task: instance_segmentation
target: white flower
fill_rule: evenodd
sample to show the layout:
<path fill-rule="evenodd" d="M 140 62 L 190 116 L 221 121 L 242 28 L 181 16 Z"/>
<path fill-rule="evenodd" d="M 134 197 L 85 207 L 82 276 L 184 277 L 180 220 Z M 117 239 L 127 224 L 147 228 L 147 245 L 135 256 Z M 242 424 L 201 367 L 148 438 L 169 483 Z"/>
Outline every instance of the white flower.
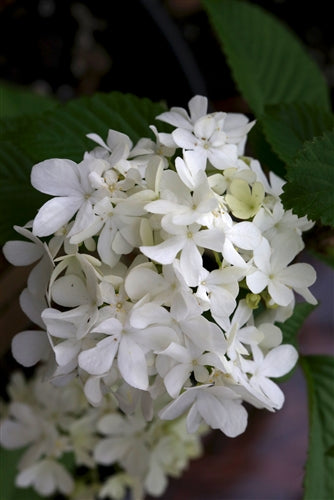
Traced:
<path fill-rule="evenodd" d="M 182 181 L 191 191 L 200 186 L 204 179 L 203 173 L 204 175 L 205 166 L 201 160 L 197 152 L 189 150 L 191 151 L 183 151 L 183 158 L 177 157 L 175 161 L 175 166 L 177 173 L 179 177 Z M 209 181 L 205 181 L 206 183 Z"/>
<path fill-rule="evenodd" d="M 120 408 L 124 413 L 128 415 L 133 414 L 139 407 L 143 418 L 144 416 L 145 421 L 149 422 L 155 417 L 153 405 L 153 401 L 151 395 L 149 391 L 145 391 L 135 388 L 124 382 L 119 386 L 117 390 L 114 394 L 116 398 Z"/>
<path fill-rule="evenodd" d="M 229 326 L 226 330 L 226 336 L 228 344 L 227 349 L 227 354 L 230 360 L 235 361 L 239 355 L 244 355 L 248 356 L 249 353 L 244 344 L 248 345 L 257 344 L 263 340 L 263 334 L 253 325 L 244 326 L 250 319 L 252 316 L 252 310 L 247 305 L 245 299 L 239 301 L 238 306 L 234 313 L 233 318 L 229 322 Z"/>
<path fill-rule="evenodd" d="M 109 392 L 111 387 L 119 381 L 120 375 L 118 370 L 116 366 L 112 366 L 112 367 L 107 374 L 97 375 L 90 376 L 86 379 L 84 387 L 84 394 L 90 404 L 98 408 L 104 401 L 105 396 L 107 392 Z"/>
<path fill-rule="evenodd" d="M 101 305 L 102 301 L 100 291 L 98 285 L 98 273 L 97 269 L 101 266 L 101 262 L 94 257 L 88 254 L 83 254 L 77 253 L 73 255 L 67 255 L 58 259 L 59 261 L 50 278 L 49 293 L 49 299 L 54 301 L 58 304 L 65 307 L 74 307 L 87 304 L 96 305 Z"/>
<path fill-rule="evenodd" d="M 178 127 L 189 130 L 192 130 L 195 123 L 198 119 L 205 115 L 207 111 L 208 101 L 206 97 L 197 95 L 192 98 L 191 99 L 188 104 L 190 115 L 183 108 L 177 107 L 173 107 L 168 111 L 161 114 L 156 117 L 159 120 L 163 121 L 172 125 Z"/>
<path fill-rule="evenodd" d="M 137 415 L 123 416 L 116 414 L 108 414 L 102 417 L 97 426 L 99 431 L 106 436 L 98 442 L 94 450 L 94 458 L 99 464 L 110 465 L 116 462 L 120 463 L 129 474 L 136 476 L 142 476 L 146 471 L 149 452 L 144 439 L 144 433 L 147 423 L 143 418 Z"/>
<path fill-rule="evenodd" d="M 258 247 L 262 240 L 262 235 L 258 228 L 251 222 L 246 221 L 235 223 L 227 212 L 220 215 L 214 226 L 225 234 L 221 251 L 225 260 L 230 264 L 242 268 L 247 269 L 248 265 L 241 253 L 235 247 L 245 250 L 253 250 Z"/>
<path fill-rule="evenodd" d="M 33 403 L 27 404 L 16 402 L 10 404 L 9 411 L 9 417 L 1 422 L 1 445 L 8 449 L 14 449 L 28 446 L 20 458 L 19 467 L 21 469 L 28 467 L 45 455 L 57 457 L 61 456 L 63 452 L 68 449 L 68 441 L 57 431 L 55 422 L 50 419 L 35 399 Z"/>
<path fill-rule="evenodd" d="M 246 281 L 249 288 L 253 293 L 260 293 L 267 287 L 270 295 L 274 303 L 283 306 L 288 306 L 293 299 L 293 289 L 312 304 L 317 304 L 316 300 L 308 289 L 315 281 L 316 277 L 316 273 L 311 265 L 304 263 L 298 263 L 287 266 L 301 249 L 299 242 L 292 238 L 288 232 L 281 236 L 277 236 L 273 242 L 275 247 L 271 250 L 268 240 L 264 239 L 258 248 L 254 250 L 254 262 L 257 268 L 252 272 L 246 276 Z"/>
<path fill-rule="evenodd" d="M 31 486 L 33 486 L 37 492 L 43 496 L 48 496 L 58 491 L 66 495 L 70 494 L 74 487 L 74 482 L 71 476 L 63 466 L 54 460 L 48 458 L 34 464 L 20 472 L 16 479 L 17 486 L 25 488 Z"/>
<path fill-rule="evenodd" d="M 127 160 L 133 143 L 127 135 L 115 130 L 109 130 L 106 143 L 101 137 L 94 133 L 87 134 L 87 137 L 97 143 L 99 146 L 85 155 L 85 159 L 89 159 L 90 157 L 101 158 L 108 161 L 109 166 L 116 168 L 120 173 L 124 174 L 132 166 Z"/>
<path fill-rule="evenodd" d="M 247 424 L 247 413 L 245 409 L 241 404 L 242 400 L 235 392 L 228 388 L 223 386 L 212 386 L 206 385 L 188 389 L 184 392 L 174 401 L 161 410 L 159 414 L 161 419 L 172 420 L 180 416 L 190 407 L 187 418 L 187 426 L 188 432 L 192 433 L 196 431 L 203 420 L 213 429 L 219 429 L 229 437 L 234 437 L 244 432 Z"/>
<path fill-rule="evenodd" d="M 176 335 L 170 327 L 156 323 L 163 313 L 168 314 L 166 310 L 152 304 L 150 311 L 146 317 L 139 309 L 136 316 L 132 315 L 124 325 L 117 318 L 110 318 L 105 320 L 93 330 L 93 333 L 102 333 L 108 336 L 97 342 L 96 346 L 81 352 L 78 359 L 80 367 L 93 375 L 101 375 L 107 373 L 110 369 L 117 354 L 117 359 L 118 367 L 122 376 L 127 383 L 133 387 L 144 390 L 148 389 L 148 369 L 145 354 L 151 350 L 160 350 L 166 347 L 172 341 L 176 339 Z"/>
<path fill-rule="evenodd" d="M 91 187 L 88 177 L 91 172 L 95 171 L 100 174 L 109 167 L 108 163 L 99 159 L 91 158 L 84 160 L 78 164 L 70 160 L 60 159 L 50 159 L 37 164 L 33 168 L 31 174 L 31 183 L 35 188 L 44 193 L 57 196 L 46 202 L 40 209 L 33 223 L 33 233 L 38 236 L 47 236 L 54 233 L 71 220 L 73 216 L 77 213 L 75 223 L 68 235 L 81 231 L 88 224 L 94 215 L 92 205 L 104 195 Z"/>
<path fill-rule="evenodd" d="M 158 274 L 157 270 L 153 263 L 149 262 L 138 265 L 131 269 L 126 278 L 125 283 L 125 289 L 130 299 L 134 301 L 139 300 L 148 295 L 151 301 L 169 307 L 171 315 L 173 318 L 179 321 L 192 314 L 196 313 L 201 314 L 202 310 L 192 290 L 188 287 L 180 270 L 179 261 L 174 259 L 173 264 L 162 266 L 162 274 Z"/>
<path fill-rule="evenodd" d="M 252 344 L 253 361 L 243 361 L 244 368 L 251 376 L 249 383 L 256 391 L 260 391 L 269 401 L 271 406 L 275 409 L 280 409 L 284 402 L 284 395 L 281 389 L 269 378 L 276 377 L 280 377 L 287 374 L 295 365 L 298 358 L 298 354 L 295 348 L 291 345 L 284 344 L 271 349 L 265 356 L 258 346 Z"/>
<path fill-rule="evenodd" d="M 186 129 L 178 128 L 172 133 L 173 138 L 176 144 L 186 150 L 191 150 L 196 152 L 201 160 L 204 168 L 205 168 L 207 160 L 216 168 L 221 170 L 235 165 L 238 158 L 238 149 L 236 144 L 229 144 L 226 133 L 223 131 L 224 127 L 224 121 L 226 117 L 226 113 L 215 113 L 201 117 L 194 124 L 193 132 Z"/>
<path fill-rule="evenodd" d="M 176 398 L 179 394 L 182 388 L 192 372 L 194 373 L 194 378 L 199 382 L 205 383 L 209 376 L 209 372 L 206 366 L 215 365 L 219 360 L 214 353 L 204 353 L 198 346 L 188 340 L 184 346 L 180 345 L 173 342 L 164 350 L 158 355 L 157 362 L 158 371 L 163 378 L 167 391 L 172 398 Z M 173 366 L 167 368 L 167 373 L 162 373 L 166 371 L 163 366 L 165 356 L 173 360 Z M 159 365 L 161 366 L 159 370 Z"/>
<path fill-rule="evenodd" d="M 126 497 L 127 489 L 133 487 L 137 480 L 139 482 L 137 478 L 133 478 L 133 477 L 125 473 L 120 472 L 113 475 L 106 480 L 99 492 L 99 497 L 103 498 L 119 500 L 122 500 Z M 137 500 L 141 500 L 141 496 L 134 497 L 139 499 Z M 87 498 L 83 498 L 82 500 L 87 500 Z"/>
<path fill-rule="evenodd" d="M 145 208 L 148 212 L 165 215 L 162 222 L 167 219 L 173 224 L 182 226 L 191 224 L 195 222 L 200 222 L 205 215 L 215 209 L 218 203 L 209 187 L 207 179 L 203 171 L 199 185 L 193 188 L 191 193 L 187 186 L 183 183 L 175 172 L 169 171 L 164 171 L 162 175 L 161 184 L 161 190 L 160 199 L 148 203 Z"/>
<path fill-rule="evenodd" d="M 200 271 L 202 267 L 202 257 L 198 247 L 210 249 L 220 252 L 223 248 L 224 244 L 224 235 L 221 229 L 201 229 L 200 225 L 195 223 L 188 226 L 177 226 L 165 220 L 164 227 L 172 236 L 168 238 L 160 244 L 151 246 L 141 246 L 140 249 L 146 256 L 162 264 L 171 264 L 180 252 L 180 269 L 188 286 L 197 286 L 200 281 Z"/>
<path fill-rule="evenodd" d="M 58 365 L 64 367 L 71 363 L 77 364 L 77 357 L 81 350 L 92 342 L 91 337 L 87 338 L 87 334 L 94 325 L 97 318 L 97 309 L 89 306 L 89 304 L 75 308 L 68 311 L 62 312 L 56 309 L 49 308 L 44 311 L 42 316 L 47 328 L 48 334 L 51 335 L 50 341 Z"/>
<path fill-rule="evenodd" d="M 196 292 L 196 296 L 202 300 L 202 303 L 206 305 L 205 309 L 209 308 L 213 317 L 222 328 L 228 328 L 228 318 L 235 308 L 236 306 L 236 300 L 239 290 L 239 285 L 238 283 L 244 275 L 244 270 L 235 266 L 231 266 L 214 270 L 210 273 L 206 269 L 202 268 L 201 280 Z"/>
<path fill-rule="evenodd" d="M 178 321 L 178 325 L 186 338 L 198 346 L 203 352 L 207 351 L 215 353 L 218 355 L 225 355 L 227 344 L 223 332 L 214 322 L 210 321 L 195 311 L 184 318 Z"/>
<path fill-rule="evenodd" d="M 168 168 L 168 162 L 167 158 L 172 156 L 175 152 L 175 146 L 174 142 L 170 140 L 170 134 L 159 133 L 154 125 L 151 125 L 150 128 L 153 132 L 155 136 L 156 142 L 153 141 L 147 138 L 141 138 L 131 151 L 129 157 L 133 159 L 134 164 L 138 166 L 139 170 L 143 172 L 149 163 L 157 158 L 161 159 L 164 168 Z"/>
<path fill-rule="evenodd" d="M 314 224 L 305 217 L 299 218 L 294 214 L 293 215 L 292 210 L 285 211 L 281 202 L 277 201 L 271 211 L 266 208 L 261 208 L 253 219 L 254 224 L 259 228 L 264 236 L 270 241 L 276 236 L 288 233 L 299 241 L 301 237 L 301 233 L 311 228 Z"/>
<path fill-rule="evenodd" d="M 1 424 L 1 432 L 0 441 L 2 446 L 8 449 L 14 449 L 26 446 L 38 440 L 42 432 L 41 421 L 37 414 L 26 404 L 18 402 L 12 402 L 9 408 L 9 418 L 2 421 Z"/>
<path fill-rule="evenodd" d="M 253 159 L 249 159 L 250 168 L 256 175 L 258 181 L 263 184 L 266 193 L 270 194 L 274 199 L 278 199 L 283 192 L 283 187 L 286 181 L 277 176 L 274 172 L 269 172 L 269 182 L 267 177 L 262 168 L 258 160 Z"/>
<path fill-rule="evenodd" d="M 84 465 L 90 468 L 94 468 L 95 463 L 91 453 L 97 441 L 96 430 L 96 425 L 99 413 L 94 410 L 90 412 L 88 411 L 80 418 L 74 421 L 70 426 L 69 433 L 75 456 L 76 462 L 79 465 Z"/>
<path fill-rule="evenodd" d="M 173 139 L 176 145 L 186 150 L 196 151 L 198 159 L 202 164 L 202 168 L 206 168 L 206 160 L 208 159 L 212 165 L 218 169 L 222 169 L 230 167 L 236 164 L 239 156 L 243 154 L 247 134 L 255 122 L 249 123 L 248 119 L 245 115 L 233 113 L 228 114 L 221 112 L 206 114 L 207 110 L 207 98 L 200 96 L 195 96 L 188 103 L 190 115 L 182 108 L 173 108 L 168 112 L 160 114 L 157 118 L 177 127 L 172 134 Z"/>

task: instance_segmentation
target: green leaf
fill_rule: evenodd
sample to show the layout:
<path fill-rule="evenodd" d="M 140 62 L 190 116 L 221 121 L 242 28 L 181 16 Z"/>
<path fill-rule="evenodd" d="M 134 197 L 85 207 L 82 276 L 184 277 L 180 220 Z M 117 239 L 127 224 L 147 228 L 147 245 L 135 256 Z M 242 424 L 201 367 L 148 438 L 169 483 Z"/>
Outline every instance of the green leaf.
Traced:
<path fill-rule="evenodd" d="M 0 170 L 1 174 L 0 195 L 0 244 L 12 238 L 18 239 L 17 233 L 12 229 L 14 225 L 23 225 L 34 217 L 40 207 L 49 197 L 35 190 L 30 184 L 30 171 L 33 164 L 29 157 L 20 150 L 18 146 L 9 141 L 0 141 Z"/>
<path fill-rule="evenodd" d="M 283 339 L 282 343 L 286 343 L 294 345 L 298 351 L 298 334 L 303 324 L 306 319 L 317 306 L 309 304 L 305 302 L 296 304 L 294 311 L 292 315 L 288 320 L 283 323 L 277 323 L 277 325 L 281 330 L 283 335 Z"/>
<path fill-rule="evenodd" d="M 81 161 L 84 151 L 94 148 L 97 144 L 86 138 L 86 134 L 94 132 L 106 139 L 109 128 L 127 134 L 134 143 L 142 137 L 152 136 L 149 126 L 154 123 L 155 117 L 164 110 L 162 104 L 152 103 L 149 99 L 139 98 L 132 95 L 114 92 L 109 94 L 96 94 L 91 97 L 85 97 L 71 101 L 63 107 L 59 107 L 53 111 L 44 115 L 41 119 L 34 121 L 26 132 L 20 138 L 20 147 L 36 162 L 53 157 L 65 157 L 77 161 Z"/>
<path fill-rule="evenodd" d="M 333 131 L 324 133 L 321 137 L 316 138 L 311 142 L 307 142 L 291 164 L 287 168 L 287 178 L 288 182 L 284 187 L 284 192 L 282 198 L 285 208 L 292 208 L 295 213 L 300 216 L 307 214 L 310 219 L 315 220 L 320 220 L 325 225 L 334 225 L 334 129 Z"/>
<path fill-rule="evenodd" d="M 40 95 L 22 87 L 10 85 L 4 82 L 0 82 L 0 119 L 2 120 L 26 114 L 32 115 L 41 113 L 56 106 L 58 102 L 52 98 Z"/>
<path fill-rule="evenodd" d="M 242 94 L 246 99 L 256 115 L 262 114 L 266 105 L 295 102 L 296 101 L 315 103 L 329 110 L 329 93 L 323 76 L 313 60 L 308 55 L 300 42 L 287 26 L 256 5 L 238 0 L 202 0 L 203 5 L 206 10 L 219 38 L 236 82 Z"/>
<path fill-rule="evenodd" d="M 30 174 L 33 164 L 48 158 L 63 157 L 80 162 L 85 151 L 95 148 L 96 144 L 85 137 L 87 133 L 92 132 L 99 134 L 105 140 L 109 129 L 115 129 L 129 135 L 134 143 L 141 137 L 152 136 L 149 125 L 154 123 L 155 116 L 165 110 L 161 104 L 153 103 L 147 99 L 141 99 L 131 95 L 126 95 L 116 92 L 109 94 L 100 94 L 75 100 L 52 110 L 30 120 L 29 126 L 20 119 L 16 119 L 0 138 L 0 243 L 4 243 L 8 239 L 16 236 L 12 229 L 13 225 L 21 225 L 35 217 L 37 209 L 48 199 L 44 195 L 33 189 L 30 183 Z"/>
<path fill-rule="evenodd" d="M 17 465 L 23 450 L 6 450 L 0 447 L 0 483 L 1 487 L 0 492 L 0 500 L 43 500 L 32 488 L 25 488 L 23 489 L 15 487 L 15 478 L 17 474 Z"/>
<path fill-rule="evenodd" d="M 263 132 L 260 121 L 254 126 L 251 130 L 248 135 L 248 146 L 250 150 L 250 155 L 255 158 L 259 160 L 263 168 L 267 169 L 268 171 L 272 171 L 280 177 L 284 178 L 286 173 L 285 166 L 282 160 L 276 155 L 271 146 L 267 140 Z"/>
<path fill-rule="evenodd" d="M 310 426 L 308 455 L 304 480 L 304 485 L 305 493 L 304 500 L 332 500 L 334 492 L 334 458 L 331 452 L 334 444 L 334 427 L 333 423 L 334 407 L 334 357 L 326 356 L 316 355 L 318 356 L 306 356 L 301 359 L 301 363 L 307 382 L 309 409 L 309 422 Z"/>
<path fill-rule="evenodd" d="M 332 129 L 334 125 L 334 116 L 325 109 L 313 104 L 303 103 L 292 103 L 265 107 L 265 115 L 261 117 L 261 121 L 265 134 L 266 138 L 283 162 L 290 163 L 306 141 L 311 140 L 317 136 L 321 136 L 324 132 Z"/>

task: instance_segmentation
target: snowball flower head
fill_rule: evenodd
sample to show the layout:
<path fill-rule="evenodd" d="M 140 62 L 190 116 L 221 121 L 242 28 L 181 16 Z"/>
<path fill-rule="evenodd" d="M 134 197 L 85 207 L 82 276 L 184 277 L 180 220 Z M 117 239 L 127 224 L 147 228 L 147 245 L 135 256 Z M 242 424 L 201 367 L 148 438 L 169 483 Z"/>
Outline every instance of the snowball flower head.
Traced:
<path fill-rule="evenodd" d="M 13 351 L 18 361 L 28 367 L 42 361 L 45 378 L 50 387 L 50 400 L 56 400 L 53 390 L 70 391 L 76 404 L 59 404 L 59 410 L 46 403 L 48 397 L 26 396 L 11 405 L 3 422 L 3 446 L 10 448 L 29 446 L 17 477 L 17 484 L 22 487 L 33 486 L 41 495 L 81 493 L 80 479 L 74 490 L 74 481 L 59 461 L 66 452 L 73 452 L 77 465 L 95 469 L 116 464 L 119 472 L 103 484 L 93 484 L 94 495 L 121 497 L 128 487 L 139 500 L 146 494 L 160 495 L 166 487 L 168 475 L 178 475 L 191 457 L 200 452 L 199 438 L 208 428 L 217 429 L 231 438 L 243 433 L 247 426 L 247 412 L 244 402 L 273 411 L 282 408 L 285 395 L 273 379 L 289 373 L 299 356 L 294 347 L 286 343 L 276 322 L 283 322 L 293 314 L 296 293 L 312 304 L 317 303 L 309 288 L 315 281 L 315 272 L 309 264 L 294 261 L 304 247 L 302 233 L 312 227 L 312 222 L 285 211 L 280 198 L 284 181 L 271 173 L 268 178 L 257 160 L 245 156 L 247 134 L 254 125 L 245 115 L 220 111 L 207 113 L 207 98 L 195 95 L 186 108 L 174 107 L 156 117 L 172 126 L 171 134 L 160 132 L 157 125 L 150 126 L 156 139 L 142 138 L 134 145 L 130 137 L 116 130 L 106 131 L 106 141 L 94 132 L 88 135 L 96 147 L 83 153 L 82 161 L 52 158 L 32 167 L 31 182 L 36 189 L 51 196 L 28 226 L 16 229 L 27 241 L 8 242 L 4 248 L 5 257 L 16 266 L 36 263 L 21 299 L 22 306 L 37 329 L 20 333 L 13 339 Z"/>

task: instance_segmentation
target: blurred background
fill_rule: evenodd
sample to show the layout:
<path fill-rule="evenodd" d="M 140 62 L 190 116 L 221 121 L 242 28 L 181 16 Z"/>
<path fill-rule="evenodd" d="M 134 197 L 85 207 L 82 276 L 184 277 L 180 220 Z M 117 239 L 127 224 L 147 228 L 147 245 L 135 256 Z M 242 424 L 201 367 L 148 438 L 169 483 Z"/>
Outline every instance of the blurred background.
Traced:
<path fill-rule="evenodd" d="M 165 101 L 168 106 L 186 106 L 189 99 L 195 94 L 208 95 L 212 109 L 247 113 L 251 117 L 247 103 L 240 97 L 232 79 L 219 45 L 198 0 L 128 0 L 116 1 L 94 0 L 57 2 L 53 0 L 0 0 L 0 81 L 29 88 L 40 94 L 52 96 L 63 102 L 76 97 L 115 90 Z M 307 451 L 307 407 L 306 388 L 302 373 L 297 369 L 293 377 L 281 386 L 287 397 L 284 408 L 275 415 L 262 411 L 250 411 L 250 422 L 246 434 L 234 439 L 228 439 L 220 433 L 211 433 L 204 441 L 205 455 L 200 459 L 192 462 L 187 472 L 179 479 L 171 481 L 163 500 L 297 500 L 302 498 L 303 469 Z M 264 0 L 256 2 L 288 25 L 301 40 L 326 77 L 334 101 L 334 31 L 328 3 L 318 0 L 317 4 L 278 0 Z M 318 273 L 318 280 L 311 290 L 321 303 L 306 322 L 300 335 L 300 342 L 304 353 L 321 354 L 334 353 L 333 328 L 334 281 L 333 272 L 324 264 L 305 253 L 301 260 L 314 264 Z M 9 266 L 1 254 L 0 259 L 0 373 L 5 381 L 8 373 L 17 367 L 9 352 L 11 338 L 16 333 L 28 327 L 27 320 L 19 308 L 18 299 L 29 270 Z M 0 119 L 2 103 L 0 94 Z"/>
<path fill-rule="evenodd" d="M 217 42 L 199 0 L 128 0 L 116 1 L 92 0 L 57 2 L 53 0 L 0 0 L 0 77 L 10 82 L 27 85 L 41 93 L 54 95 L 62 101 L 84 94 L 88 95 L 98 90 L 103 91 L 119 90 L 149 97 L 153 100 L 165 99 L 169 105 L 185 105 L 195 93 L 205 93 L 215 103 L 239 97 Z M 303 42 L 324 73 L 333 93 L 334 83 L 334 35 L 327 2 L 319 0 L 316 6 L 291 0 L 264 0 L 252 2 L 261 5 L 287 24 Z"/>

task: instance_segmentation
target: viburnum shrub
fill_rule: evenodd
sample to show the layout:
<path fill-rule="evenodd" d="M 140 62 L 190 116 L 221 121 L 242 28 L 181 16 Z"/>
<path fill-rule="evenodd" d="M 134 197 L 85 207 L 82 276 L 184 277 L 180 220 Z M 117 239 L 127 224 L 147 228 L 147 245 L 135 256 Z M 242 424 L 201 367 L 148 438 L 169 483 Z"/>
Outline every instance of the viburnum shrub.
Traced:
<path fill-rule="evenodd" d="M 316 271 L 304 258 L 304 247 L 333 266 L 334 118 L 330 109 L 330 96 L 322 75 L 291 32 L 256 5 L 238 0 L 202 0 L 205 9 L 223 47 L 240 92 L 249 105 L 250 113 L 209 112 L 208 98 L 199 94 L 191 98 L 187 108 L 166 106 L 119 92 L 99 94 L 62 105 L 40 101 L 49 111 L 11 117 L 1 122 L 0 147 L 0 230 L 5 258 L 15 266 L 31 266 L 26 287 L 20 295 L 20 306 L 35 328 L 18 333 L 12 341 L 12 356 L 28 371 L 10 373 L 6 402 L 1 405 L 1 453 L 5 464 L 1 478 L 7 500 L 54 498 L 85 500 L 159 497 L 166 490 L 169 477 L 179 477 L 192 459 L 202 454 L 202 437 L 213 429 L 233 438 L 246 431 L 249 407 L 275 412 L 283 407 L 285 397 L 280 387 L 281 377 L 290 376 L 298 361 L 306 377 L 309 402 L 310 437 L 304 482 L 305 500 L 333 498 L 333 357 L 329 355 L 303 355 L 296 337 L 302 323 L 318 302 L 309 289 L 316 281 Z M 13 224 L 18 237 L 14 239 L 9 229 Z"/>

